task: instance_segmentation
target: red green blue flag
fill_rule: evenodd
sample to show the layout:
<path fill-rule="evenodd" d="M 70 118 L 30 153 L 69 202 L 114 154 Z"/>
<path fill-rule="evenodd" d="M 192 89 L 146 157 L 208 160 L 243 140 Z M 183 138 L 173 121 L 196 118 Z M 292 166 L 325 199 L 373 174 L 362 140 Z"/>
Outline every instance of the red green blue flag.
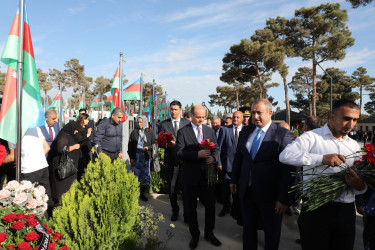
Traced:
<path fill-rule="evenodd" d="M 49 107 L 48 109 L 51 110 L 56 110 L 56 112 L 59 112 L 60 109 L 61 95 L 59 90 L 58 92 L 53 100 L 53 101 Z"/>
<path fill-rule="evenodd" d="M 97 107 L 99 107 L 99 95 L 100 94 L 96 95 L 93 99 L 90 107 L 92 108 Z"/>
<path fill-rule="evenodd" d="M 85 108 L 85 95 L 83 92 L 83 94 L 80 101 L 78 109 L 82 109 Z"/>
<path fill-rule="evenodd" d="M 124 90 L 123 97 L 124 100 L 140 100 L 141 98 L 141 78 L 139 78 L 137 79 L 131 83 L 123 87 Z"/>
<path fill-rule="evenodd" d="M 17 70 L 19 45 L 19 11 L 17 11 L 1 57 L 1 61 L 8 66 L 7 74 L 4 88 L 2 104 L 0 114 L 0 138 L 16 144 L 17 141 L 16 92 L 17 81 L 16 74 Z M 37 73 L 33 48 L 27 12 L 25 7 L 24 23 L 23 27 L 24 31 L 23 44 L 23 74 L 19 79 L 23 79 L 22 98 L 22 137 L 28 128 L 44 125 L 38 123 L 40 110 L 42 110 L 42 101 Z"/>
<path fill-rule="evenodd" d="M 111 89 L 111 93 L 113 98 L 112 100 L 113 104 L 111 107 L 111 112 L 114 108 L 119 107 L 120 107 L 120 68 L 118 67 L 114 76 L 114 77 Z"/>

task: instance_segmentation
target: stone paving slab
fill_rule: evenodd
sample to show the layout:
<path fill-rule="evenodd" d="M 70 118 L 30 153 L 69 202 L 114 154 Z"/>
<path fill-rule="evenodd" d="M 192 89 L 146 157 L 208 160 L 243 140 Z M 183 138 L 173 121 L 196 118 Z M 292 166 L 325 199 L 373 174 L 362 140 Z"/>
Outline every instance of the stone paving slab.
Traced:
<path fill-rule="evenodd" d="M 198 207 L 197 211 L 201 234 L 197 249 L 208 250 L 242 250 L 242 227 L 240 226 L 228 215 L 224 217 L 216 217 L 216 223 L 214 232 L 217 238 L 222 242 L 222 246 L 218 247 L 211 245 L 211 243 L 205 240 L 203 235 L 204 231 L 204 208 L 202 204 L 198 202 Z M 172 222 L 170 221 L 171 211 L 168 195 L 156 195 L 152 194 L 147 196 L 150 198 L 148 202 L 139 202 L 140 205 L 151 205 L 155 211 L 163 214 L 165 218 L 165 223 L 160 223 L 159 228 L 159 239 L 165 239 L 165 232 L 169 227 Z M 175 225 L 174 236 L 167 244 L 167 249 L 172 250 L 189 250 L 189 242 L 191 238 L 187 224 L 183 223 L 183 218 L 181 213 L 179 220 L 172 223 Z M 302 248 L 295 241 L 299 236 L 298 230 L 296 224 L 290 223 L 288 224 L 289 228 L 283 223 L 279 250 L 299 250 Z M 363 229 L 362 222 L 362 217 L 358 215 L 356 225 L 356 238 L 354 250 L 359 250 L 363 249 L 362 233 Z M 259 250 L 264 250 L 264 236 L 263 231 L 258 231 L 258 242 Z M 216 214 L 218 214 L 222 207 L 220 204 L 216 204 Z M 181 201 L 179 201 L 181 208 L 182 206 Z"/>

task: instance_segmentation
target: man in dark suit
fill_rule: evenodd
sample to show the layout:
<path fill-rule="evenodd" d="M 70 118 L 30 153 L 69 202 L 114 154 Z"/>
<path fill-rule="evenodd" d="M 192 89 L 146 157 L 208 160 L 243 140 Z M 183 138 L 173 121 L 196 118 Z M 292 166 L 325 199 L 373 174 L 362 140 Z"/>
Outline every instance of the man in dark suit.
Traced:
<path fill-rule="evenodd" d="M 215 224 L 215 205 L 214 184 L 207 185 L 207 177 L 204 172 L 205 164 L 215 164 L 219 158 L 220 151 L 218 146 L 216 137 L 214 131 L 206 125 L 202 125 L 206 115 L 206 110 L 202 105 L 193 106 L 192 113 L 192 122 L 179 130 L 175 149 L 177 156 L 183 160 L 182 169 L 182 180 L 184 188 L 186 205 L 189 224 L 189 228 L 192 238 L 189 244 L 190 249 L 194 249 L 197 247 L 200 233 L 197 218 L 197 198 L 198 196 L 205 206 L 205 231 L 204 235 L 205 239 L 209 241 L 216 246 L 220 246 L 221 242 L 214 236 L 213 231 Z M 200 149 L 199 145 L 203 139 L 208 139 L 215 144 L 214 148 L 210 150 L 206 149 Z"/>
<path fill-rule="evenodd" d="M 280 239 L 282 216 L 288 207 L 293 201 L 293 195 L 288 193 L 293 183 L 293 178 L 290 172 L 295 171 L 295 167 L 280 163 L 279 159 L 279 155 L 288 144 L 292 142 L 293 137 L 290 131 L 277 125 L 271 121 L 272 111 L 272 105 L 267 99 L 256 100 L 252 105 L 251 110 L 253 124 L 243 127 L 240 135 L 233 165 L 231 183 L 230 187 L 233 193 L 239 193 L 241 204 L 244 228 L 243 233 L 243 249 L 257 249 L 257 222 L 260 217 L 265 235 L 265 250 L 278 249 Z"/>
<path fill-rule="evenodd" d="M 181 161 L 178 159 L 174 150 L 176 143 L 176 139 L 166 145 L 164 155 L 164 161 L 166 168 L 167 178 L 169 190 L 169 195 L 170 201 L 172 208 L 172 212 L 171 221 L 177 221 L 179 214 L 179 208 L 177 200 L 178 184 L 178 180 L 180 175 L 181 169 Z M 169 133 L 173 134 L 174 138 L 177 138 L 177 133 L 179 129 L 190 123 L 190 121 L 180 117 L 180 113 L 182 112 L 182 107 L 180 101 L 172 101 L 170 104 L 170 108 L 171 118 L 168 119 L 161 122 L 160 127 L 160 132 L 165 133 Z M 184 215 L 184 221 L 187 222 L 187 218 L 185 218 L 185 206 L 184 197 L 183 195 Z"/>
<path fill-rule="evenodd" d="M 57 136 L 60 130 L 59 123 L 58 125 L 57 118 L 57 114 L 55 110 L 47 110 L 45 113 L 45 121 L 46 121 L 44 126 L 40 126 L 40 129 L 50 147 L 53 141 Z"/>
<path fill-rule="evenodd" d="M 223 134 L 221 145 L 220 158 L 220 163 L 219 163 L 222 167 L 219 166 L 221 182 L 222 199 L 223 203 L 223 207 L 221 211 L 218 215 L 220 217 L 224 216 L 230 212 L 231 202 L 230 180 L 231 178 L 233 161 L 235 156 L 238 139 L 243 126 L 243 114 L 240 110 L 233 113 L 232 124 L 226 127 L 222 128 Z"/>

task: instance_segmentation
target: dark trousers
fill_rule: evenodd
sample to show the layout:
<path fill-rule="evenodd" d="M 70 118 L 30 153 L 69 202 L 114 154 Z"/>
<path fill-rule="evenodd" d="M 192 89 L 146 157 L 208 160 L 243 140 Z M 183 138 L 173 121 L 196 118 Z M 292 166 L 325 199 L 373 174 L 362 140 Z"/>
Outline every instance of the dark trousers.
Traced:
<path fill-rule="evenodd" d="M 45 188 L 47 196 L 48 196 L 48 201 L 47 203 L 49 208 L 53 206 L 54 205 L 51 194 L 51 187 L 49 177 L 49 168 L 47 167 L 33 172 L 24 174 L 23 172 L 21 175 L 21 180 L 27 180 L 32 182 L 32 183 L 36 182 L 39 184 L 37 185 L 41 185 Z"/>
<path fill-rule="evenodd" d="M 103 153 L 110 157 L 112 162 L 116 160 L 119 156 L 119 152 L 111 152 L 104 150 L 102 150 Z"/>
<path fill-rule="evenodd" d="M 315 249 L 324 250 L 353 250 L 355 235 L 355 226 L 356 216 L 354 203 L 346 203 L 330 202 L 313 211 L 307 212 L 306 207 L 302 207 L 300 215 L 298 219 L 298 223 L 303 250 L 317 250 Z"/>
<path fill-rule="evenodd" d="M 9 182 L 16 179 L 16 168 L 14 163 L 12 161 L 11 163 L 3 164 L 0 167 L 0 188 L 2 188 L 4 184 L 5 178 L 7 179 L 7 182 Z"/>
<path fill-rule="evenodd" d="M 197 199 L 198 197 L 205 207 L 205 233 L 212 233 L 215 225 L 215 203 L 214 186 L 208 186 L 206 179 L 202 177 L 198 185 L 192 185 L 188 183 L 184 183 L 185 199 L 186 205 L 186 209 L 185 213 L 189 222 L 189 231 L 193 237 L 198 237 L 200 233 L 198 224 L 197 213 Z M 204 176 L 203 171 L 201 176 Z"/>
<path fill-rule="evenodd" d="M 177 200 L 178 190 L 178 182 L 180 178 L 181 172 L 181 166 L 177 165 L 178 166 L 174 166 L 170 167 L 171 166 L 166 167 L 167 180 L 169 189 L 169 196 L 173 214 L 174 213 L 178 213 L 179 211 L 178 198 Z M 185 215 L 185 210 L 186 212 L 185 206 L 185 202 L 184 193 L 182 189 L 182 197 L 184 212 L 184 217 Z"/>
<path fill-rule="evenodd" d="M 221 200 L 223 205 L 223 209 L 227 210 L 229 211 L 231 207 L 231 199 L 230 182 L 231 180 L 227 178 L 225 178 L 225 175 L 228 174 L 229 178 L 231 175 L 231 173 L 229 171 L 228 173 L 222 173 L 220 174 L 221 182 Z"/>
<path fill-rule="evenodd" d="M 364 215 L 363 218 L 364 227 L 363 238 L 365 247 L 369 247 L 364 249 L 366 249 L 375 250 L 375 216 Z"/>
<path fill-rule="evenodd" d="M 264 202 L 258 202 L 253 199 L 252 189 L 248 188 L 246 192 L 243 200 L 241 200 L 242 215 L 243 221 L 243 250 L 256 250 L 258 245 L 257 234 L 257 230 L 262 224 L 264 232 L 265 238 L 265 250 L 274 250 L 278 249 L 279 245 L 281 230 L 282 215 L 276 215 L 275 210 L 276 201 Z"/>

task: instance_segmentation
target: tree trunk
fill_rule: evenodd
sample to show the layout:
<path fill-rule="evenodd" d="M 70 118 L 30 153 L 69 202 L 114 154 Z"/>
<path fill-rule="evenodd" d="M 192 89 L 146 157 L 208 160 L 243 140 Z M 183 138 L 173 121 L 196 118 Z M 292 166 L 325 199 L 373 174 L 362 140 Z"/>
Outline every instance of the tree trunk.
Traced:
<path fill-rule="evenodd" d="M 309 95 L 308 100 L 309 98 L 309 116 L 312 116 L 312 95 Z"/>
<path fill-rule="evenodd" d="M 257 64 L 255 66 L 257 71 L 258 81 L 260 91 L 259 96 L 260 99 L 265 98 L 264 88 L 261 75 L 260 72 L 260 71 Z"/>
<path fill-rule="evenodd" d="M 284 88 L 285 94 L 286 111 L 286 123 L 290 125 L 290 107 L 288 93 L 287 82 L 286 77 L 283 77 Z"/>
<path fill-rule="evenodd" d="M 235 89 L 236 97 L 236 107 L 238 111 L 239 109 L 239 92 L 237 88 Z"/>
<path fill-rule="evenodd" d="M 360 108 L 360 114 L 362 110 L 362 83 L 360 86 L 360 106 L 359 104 Z"/>
<path fill-rule="evenodd" d="M 316 116 L 316 98 L 317 94 L 316 89 L 316 63 L 314 58 L 313 63 L 313 85 L 312 102 L 312 112 L 309 112 L 314 116 Z"/>

